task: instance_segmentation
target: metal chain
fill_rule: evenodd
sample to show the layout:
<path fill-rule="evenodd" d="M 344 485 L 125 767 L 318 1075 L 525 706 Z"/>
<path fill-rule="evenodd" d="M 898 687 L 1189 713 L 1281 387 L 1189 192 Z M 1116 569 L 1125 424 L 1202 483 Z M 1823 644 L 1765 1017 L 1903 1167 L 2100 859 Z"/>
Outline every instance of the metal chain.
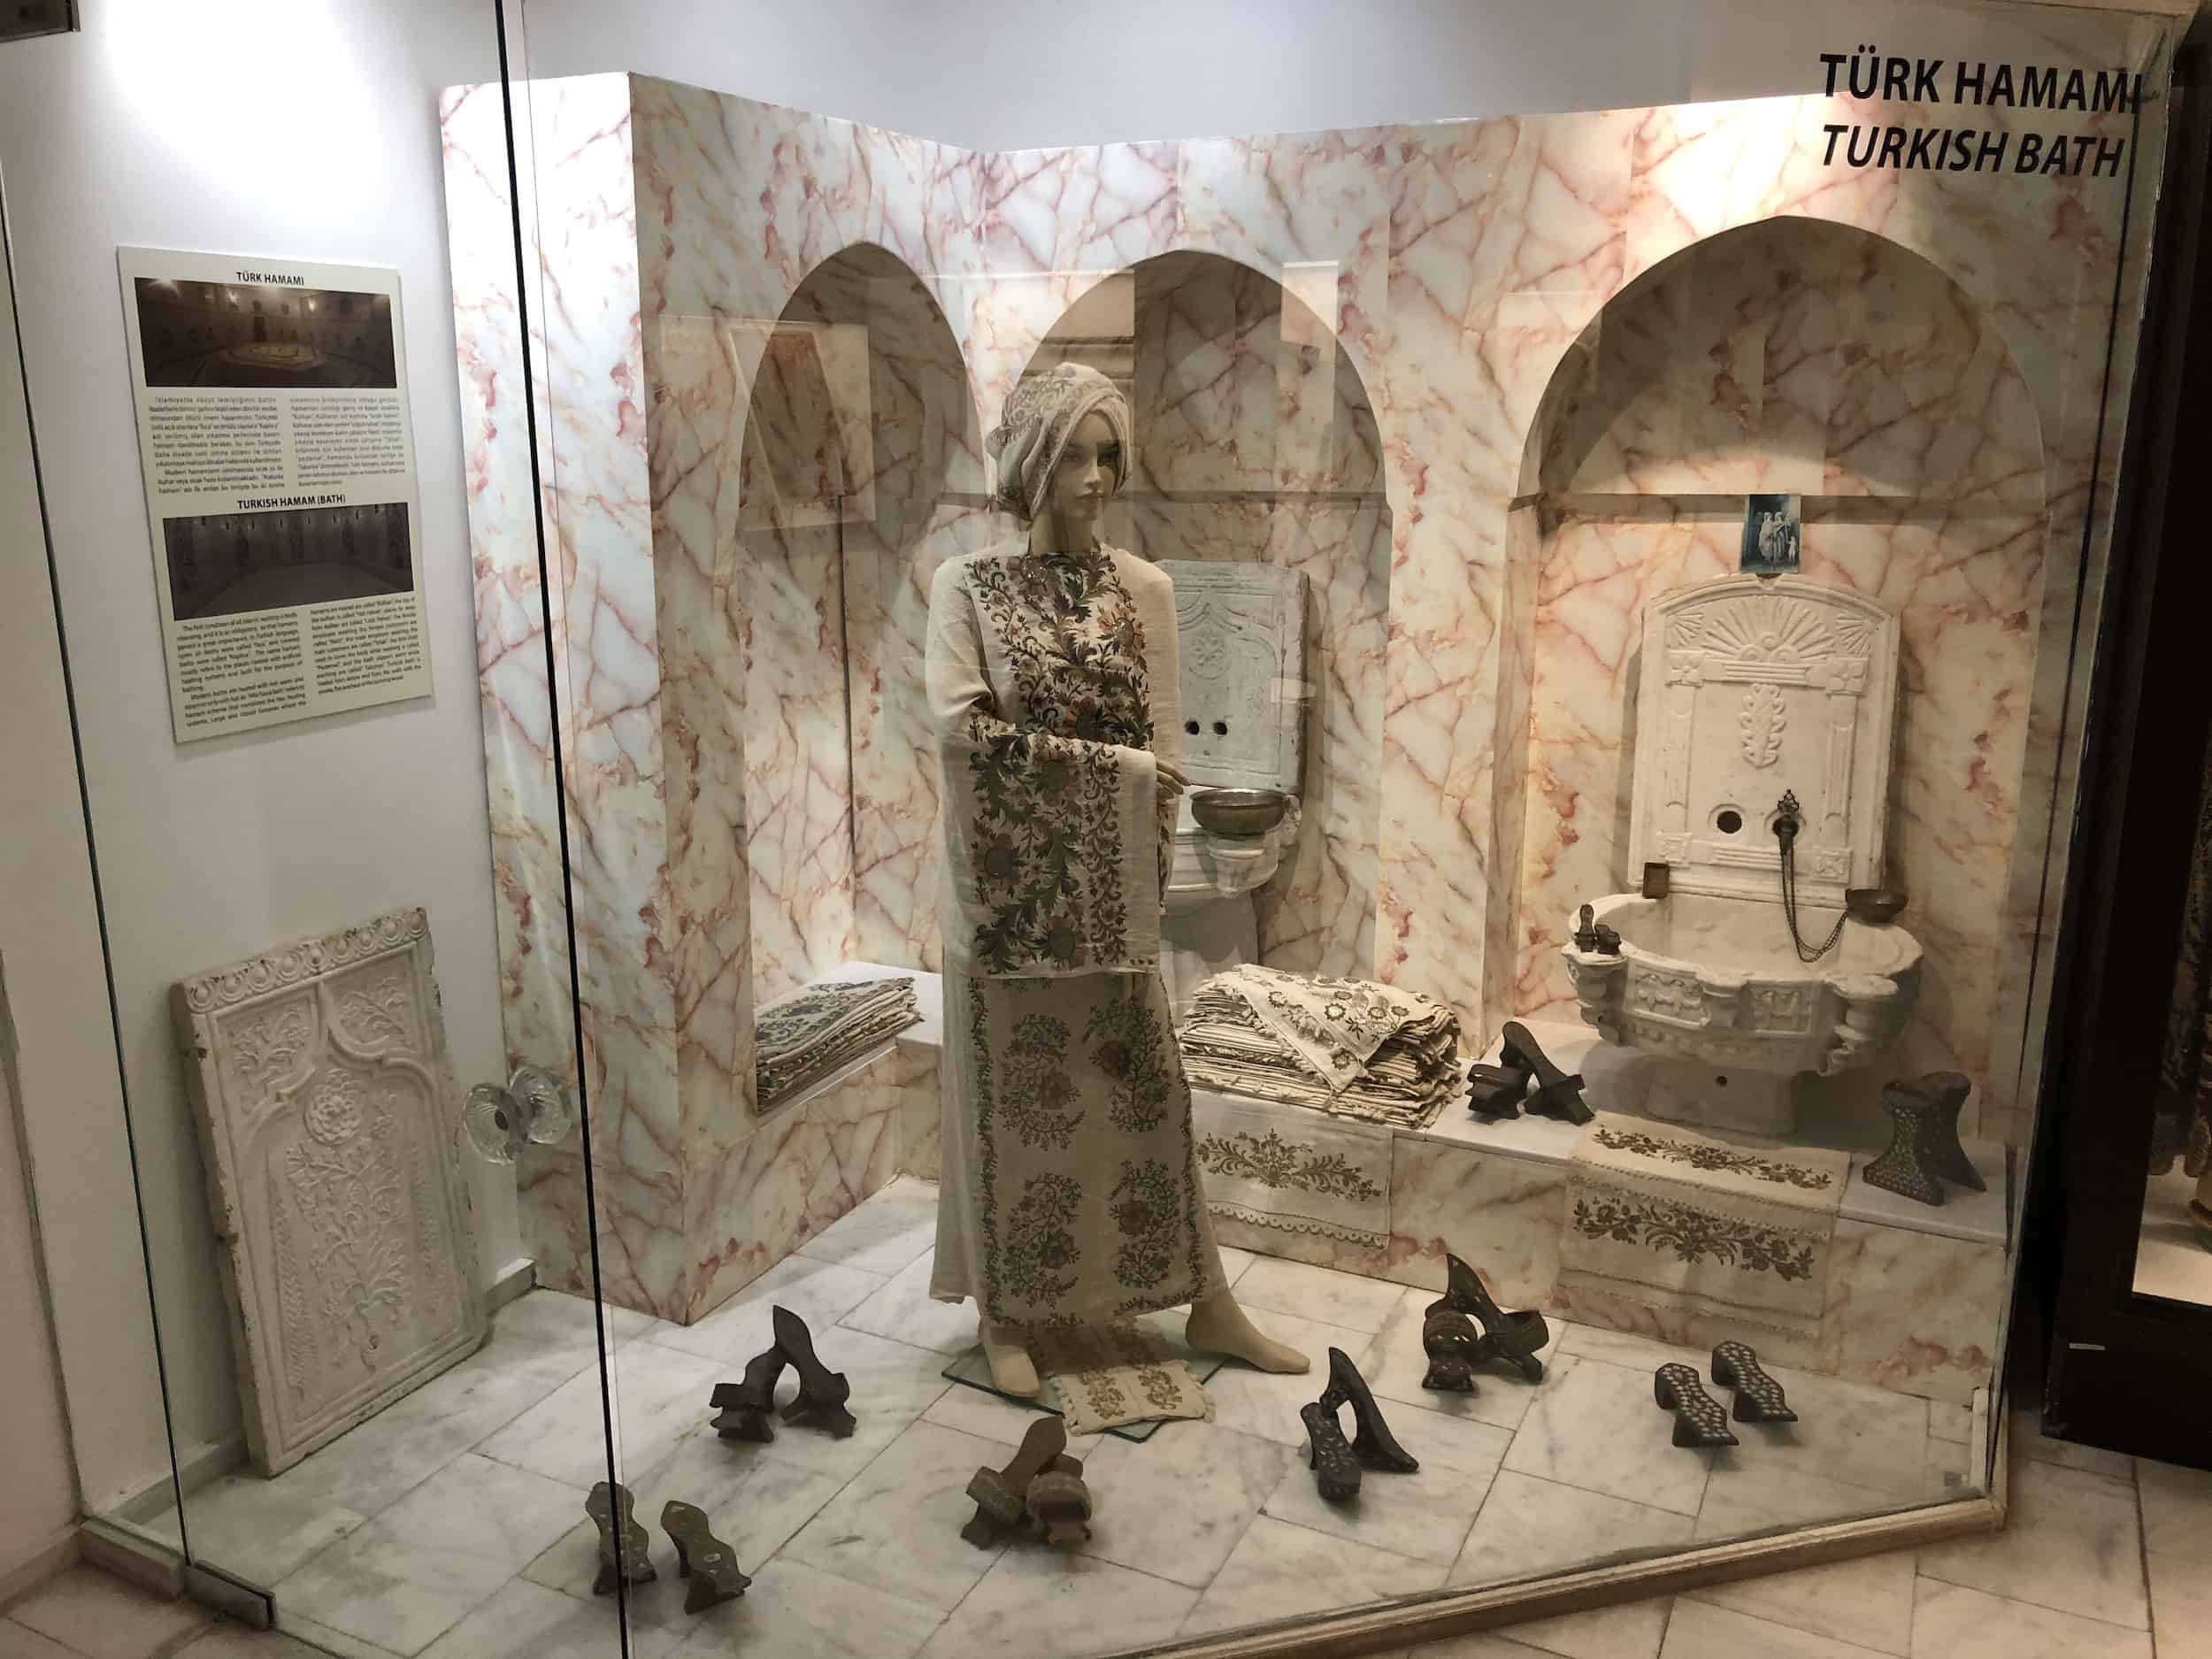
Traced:
<path fill-rule="evenodd" d="M 1801 963 L 1816 963 L 1837 945 L 1847 918 L 1847 911 L 1840 916 L 1827 939 L 1816 948 L 1808 946 L 1799 927 L 1795 887 L 1794 841 L 1796 837 L 1795 796 L 1786 793 L 1778 807 L 1783 821 L 1791 826 L 1787 833 L 1778 833 L 1780 842 L 1780 870 L 1784 910 L 1794 947 Z"/>

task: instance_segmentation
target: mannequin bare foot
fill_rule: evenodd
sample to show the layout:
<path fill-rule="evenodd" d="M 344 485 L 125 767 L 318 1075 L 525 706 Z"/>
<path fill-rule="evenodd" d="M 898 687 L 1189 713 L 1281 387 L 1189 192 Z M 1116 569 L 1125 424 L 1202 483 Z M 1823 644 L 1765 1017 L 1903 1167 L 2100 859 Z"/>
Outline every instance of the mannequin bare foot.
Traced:
<path fill-rule="evenodd" d="M 1040 1380 L 1033 1363 L 1014 1328 L 996 1325 L 987 1319 L 979 1319 L 979 1339 L 992 1373 L 994 1386 L 1002 1393 L 1026 1397 L 1035 1395 L 1040 1390 Z"/>
<path fill-rule="evenodd" d="M 1291 1374 L 1303 1373 L 1312 1368 L 1309 1356 L 1262 1333 L 1254 1326 L 1226 1289 L 1193 1305 L 1186 1330 L 1186 1343 L 1194 1350 L 1220 1354 L 1240 1359 L 1264 1371 Z"/>

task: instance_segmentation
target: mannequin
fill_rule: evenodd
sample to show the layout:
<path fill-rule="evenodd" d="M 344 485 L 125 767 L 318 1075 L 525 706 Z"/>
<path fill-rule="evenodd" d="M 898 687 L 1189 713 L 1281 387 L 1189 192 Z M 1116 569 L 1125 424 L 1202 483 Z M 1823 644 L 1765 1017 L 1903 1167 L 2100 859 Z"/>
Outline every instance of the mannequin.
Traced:
<path fill-rule="evenodd" d="M 1102 374 L 1064 364 L 1018 386 L 987 444 L 1000 464 L 998 503 L 1026 524 L 1025 537 L 945 564 L 932 588 L 927 670 L 930 713 L 942 768 L 944 982 L 943 1164 L 932 1296 L 978 1302 L 979 1339 L 999 1389 L 1026 1396 L 1040 1386 L 1024 1337 L 1030 1326 L 1102 1323 L 1188 1302 L 1187 1342 L 1271 1371 L 1304 1372 L 1310 1360 L 1256 1330 L 1229 1294 L 1199 1184 L 1189 1097 L 1157 960 L 1169 835 L 1185 778 L 1177 762 L 1179 708 L 1172 583 L 1156 568 L 1101 540 L 1103 507 L 1125 480 L 1131 437 L 1127 404 Z"/>

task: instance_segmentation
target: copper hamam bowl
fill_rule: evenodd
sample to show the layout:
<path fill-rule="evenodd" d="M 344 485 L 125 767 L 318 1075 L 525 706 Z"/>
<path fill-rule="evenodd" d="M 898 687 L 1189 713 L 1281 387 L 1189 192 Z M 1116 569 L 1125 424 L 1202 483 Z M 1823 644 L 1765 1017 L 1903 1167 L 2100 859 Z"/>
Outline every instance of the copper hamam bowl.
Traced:
<path fill-rule="evenodd" d="M 1201 788 L 1191 795 L 1192 817 L 1200 826 L 1217 835 L 1233 838 L 1259 837 L 1282 822 L 1289 804 L 1289 797 L 1280 791 L 1259 788 Z"/>

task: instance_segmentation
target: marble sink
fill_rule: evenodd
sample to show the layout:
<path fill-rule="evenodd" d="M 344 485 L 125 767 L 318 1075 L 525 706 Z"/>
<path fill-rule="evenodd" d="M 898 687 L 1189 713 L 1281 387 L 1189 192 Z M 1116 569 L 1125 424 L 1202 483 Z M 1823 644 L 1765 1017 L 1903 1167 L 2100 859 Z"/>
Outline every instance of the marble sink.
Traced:
<path fill-rule="evenodd" d="M 1650 1111 L 1680 1119 L 1786 1133 L 1795 1113 L 1791 1082 L 1799 1074 L 1827 1076 L 1870 1064 L 1893 1043 L 1917 995 L 1922 948 L 1905 928 L 1846 920 L 1836 947 L 1810 965 L 1800 960 L 1778 904 L 1715 895 L 1683 894 L 1659 900 L 1620 893 L 1593 902 L 1594 918 L 1621 935 L 1618 956 L 1563 948 L 1583 1018 L 1608 1041 L 1688 1066 L 1655 1066 Z M 1801 924 L 1809 937 L 1824 938 L 1836 919 L 1833 909 L 1801 910 Z"/>
<path fill-rule="evenodd" d="M 1788 577 L 1733 576 L 1662 594 L 1644 610 L 1629 868 L 1645 874 L 1641 889 L 1592 898 L 1594 919 L 1620 934 L 1618 956 L 1562 947 L 1584 1018 L 1606 1038 L 1653 1057 L 1649 1111 L 1686 1123 L 1786 1138 L 1794 1130 L 1801 1081 L 1867 1066 L 1895 1042 L 1917 994 L 1922 948 L 1903 927 L 1846 919 L 1829 944 L 1850 889 L 1881 885 L 1897 685 L 1899 626 L 1894 611 L 1849 588 Z"/>

